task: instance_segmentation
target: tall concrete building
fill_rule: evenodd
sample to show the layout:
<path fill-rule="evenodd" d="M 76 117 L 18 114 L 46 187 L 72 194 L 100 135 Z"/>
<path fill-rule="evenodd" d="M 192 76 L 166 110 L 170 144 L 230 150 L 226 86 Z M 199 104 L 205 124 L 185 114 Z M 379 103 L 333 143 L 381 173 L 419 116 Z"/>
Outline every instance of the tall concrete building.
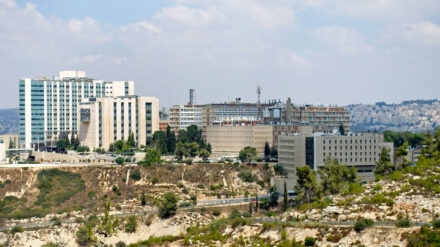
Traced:
<path fill-rule="evenodd" d="M 5 148 L 8 149 L 10 148 L 8 147 L 12 147 L 19 148 L 20 146 L 20 140 L 19 135 L 13 135 L 8 134 L 4 135 L 0 135 L 0 140 L 5 144 Z"/>
<path fill-rule="evenodd" d="M 114 81 L 108 82 L 87 78 L 84 71 L 61 71 L 59 76 L 52 79 L 48 79 L 44 77 L 34 79 L 28 78 L 20 79 L 19 84 L 19 125 L 20 143 L 26 148 L 34 148 L 38 145 L 53 145 L 58 140 L 60 136 L 69 136 L 76 135 L 78 130 L 78 121 L 79 111 L 78 104 L 86 99 L 91 98 L 109 97 L 134 95 L 134 81 Z"/>
<path fill-rule="evenodd" d="M 93 149 L 98 148 L 103 148 L 108 150 L 111 144 L 119 140 L 127 140 L 131 132 L 134 136 L 137 146 L 145 145 L 149 145 L 152 139 L 153 133 L 159 129 L 159 99 L 152 97 L 124 96 L 120 97 L 93 98 L 80 103 L 79 108 L 80 112 L 79 137 L 80 143 Z"/>
<path fill-rule="evenodd" d="M 291 136 L 280 136 L 278 146 L 278 161 L 288 172 L 288 178 L 296 181 L 296 167 L 306 165 L 310 166 L 313 170 L 318 170 L 325 166 L 326 158 L 336 159 L 342 164 L 346 164 L 357 168 L 359 177 L 364 181 L 372 181 L 375 177 L 374 172 L 376 167 L 376 163 L 379 159 L 382 146 L 387 145 L 383 140 L 383 135 L 374 133 L 349 133 L 343 136 L 336 133 L 331 134 L 313 133 L 313 126 L 300 126 L 298 134 Z"/>

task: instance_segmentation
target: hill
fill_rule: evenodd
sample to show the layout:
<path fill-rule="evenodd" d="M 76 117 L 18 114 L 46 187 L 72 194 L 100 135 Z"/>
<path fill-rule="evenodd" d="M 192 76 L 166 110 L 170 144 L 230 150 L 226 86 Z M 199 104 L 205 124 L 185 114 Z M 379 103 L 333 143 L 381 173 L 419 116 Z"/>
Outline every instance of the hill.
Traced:
<path fill-rule="evenodd" d="M 5 134 L 18 134 L 19 132 L 19 126 L 18 122 L 19 118 L 19 110 L 18 108 L 14 108 L 12 109 L 0 109 L 0 135 Z"/>
<path fill-rule="evenodd" d="M 440 127 L 440 102 L 436 99 L 431 100 L 412 100 L 404 101 L 398 104 L 388 104 L 384 102 L 378 102 L 375 104 L 358 104 L 345 106 L 351 112 L 351 131 L 376 131 L 381 132 L 384 130 L 390 130 L 399 132 L 404 131 L 417 132 L 421 132 L 435 129 Z"/>

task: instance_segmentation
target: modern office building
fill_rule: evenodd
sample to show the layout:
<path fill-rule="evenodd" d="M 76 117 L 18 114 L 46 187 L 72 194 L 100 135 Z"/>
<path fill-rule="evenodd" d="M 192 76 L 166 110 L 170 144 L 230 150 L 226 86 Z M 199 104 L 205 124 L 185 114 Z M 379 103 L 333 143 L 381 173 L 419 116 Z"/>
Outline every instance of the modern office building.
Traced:
<path fill-rule="evenodd" d="M 79 130 L 79 140 L 81 144 L 90 147 L 91 149 L 102 148 L 108 150 L 111 144 L 119 140 L 127 140 L 131 132 L 134 136 L 137 146 L 145 145 L 149 145 L 152 139 L 153 133 L 159 129 L 159 99 L 152 97 L 123 96 L 119 97 L 93 98 L 80 103 L 79 108 L 80 113 Z"/>
<path fill-rule="evenodd" d="M 20 79 L 19 84 L 19 124 L 20 144 L 26 148 L 34 148 L 37 146 L 54 145 L 60 136 L 69 136 L 76 135 L 78 130 L 78 123 L 77 118 L 79 114 L 78 104 L 86 99 L 91 98 L 109 97 L 134 95 L 134 81 L 114 81 L 108 82 L 87 78 L 84 71 L 61 71 L 59 76 L 52 79 L 48 79 L 44 77 L 34 79 L 28 78 Z"/>
<path fill-rule="evenodd" d="M 225 153 L 238 155 L 241 149 L 247 146 L 255 147 L 261 158 L 264 154 L 264 147 L 266 142 L 270 144 L 273 142 L 273 131 L 272 126 L 256 125 L 217 125 L 213 126 L 208 126 L 206 133 L 207 142 L 211 145 L 213 153 Z"/>
<path fill-rule="evenodd" d="M 5 148 L 8 149 L 9 149 L 9 147 L 15 148 L 19 148 L 20 146 L 20 140 L 19 135 L 13 135 L 7 134 L 5 135 L 0 135 L 0 141 L 1 141 L 5 144 Z"/>
<path fill-rule="evenodd" d="M 327 158 L 336 159 L 342 164 L 346 164 L 350 167 L 353 166 L 357 168 L 359 177 L 364 181 L 371 181 L 375 179 L 374 172 L 376 167 L 376 163 L 379 159 L 382 146 L 389 145 L 383 142 L 383 135 L 374 133 L 349 133 L 343 136 L 338 133 L 326 134 L 317 132 L 313 133 L 313 126 L 300 126 L 298 134 L 291 136 L 280 136 L 278 146 L 278 163 L 284 167 L 288 172 L 288 177 L 296 182 L 296 167 L 305 165 L 309 166 L 316 171 L 325 166 Z"/>
<path fill-rule="evenodd" d="M 191 125 L 195 125 L 201 128 L 202 126 L 202 110 L 199 106 L 187 105 L 175 105 L 170 109 L 169 118 L 169 123 L 171 130 L 178 134 L 178 130 L 185 129 Z"/>

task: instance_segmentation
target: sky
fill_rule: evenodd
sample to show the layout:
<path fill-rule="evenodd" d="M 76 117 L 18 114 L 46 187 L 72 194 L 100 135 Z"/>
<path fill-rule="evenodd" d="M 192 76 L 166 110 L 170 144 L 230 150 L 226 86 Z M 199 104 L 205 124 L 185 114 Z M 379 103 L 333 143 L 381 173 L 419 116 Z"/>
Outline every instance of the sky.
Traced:
<path fill-rule="evenodd" d="M 135 93 L 140 96 L 154 96 L 159 98 L 161 107 L 188 103 L 188 88 L 196 88 L 196 103 L 226 102 L 241 97 L 243 101 L 256 102 L 256 86 L 262 87 L 262 100 L 279 99 L 283 101 L 290 97 L 296 104 L 333 104 L 342 105 L 383 101 L 390 103 L 411 99 L 426 99 L 439 98 L 440 86 L 440 0 L 224 0 L 220 1 L 208 0 L 93 0 L 58 1 L 48 0 L 0 0 L 0 108 L 18 108 L 18 81 L 22 78 L 58 75 L 60 70 L 85 70 L 88 77 L 106 80 L 135 80 Z"/>

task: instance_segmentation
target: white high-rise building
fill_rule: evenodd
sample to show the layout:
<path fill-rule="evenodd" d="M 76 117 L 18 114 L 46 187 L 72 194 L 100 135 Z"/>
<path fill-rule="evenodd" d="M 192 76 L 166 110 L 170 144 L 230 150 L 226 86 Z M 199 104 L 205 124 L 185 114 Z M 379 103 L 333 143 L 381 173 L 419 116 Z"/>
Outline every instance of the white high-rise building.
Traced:
<path fill-rule="evenodd" d="M 79 138 L 81 145 L 87 146 L 93 149 L 98 148 L 103 148 L 108 150 L 111 144 L 119 140 L 127 140 L 130 134 L 133 134 L 137 146 L 146 145 L 151 144 L 153 133 L 159 129 L 159 99 L 152 97 L 125 96 L 121 97 L 112 97 L 92 99 L 87 102 L 80 103 L 79 107 L 80 111 Z"/>
<path fill-rule="evenodd" d="M 114 81 L 108 82 L 87 78 L 84 71 L 61 71 L 59 77 L 51 79 L 43 77 L 34 79 L 28 78 L 21 79 L 19 82 L 19 123 L 20 143 L 26 148 L 36 148 L 36 146 L 53 145 L 62 136 L 69 136 L 76 135 L 78 131 L 78 122 L 77 117 L 79 114 L 78 104 L 86 99 L 93 98 L 110 97 L 134 95 L 134 81 Z"/>

